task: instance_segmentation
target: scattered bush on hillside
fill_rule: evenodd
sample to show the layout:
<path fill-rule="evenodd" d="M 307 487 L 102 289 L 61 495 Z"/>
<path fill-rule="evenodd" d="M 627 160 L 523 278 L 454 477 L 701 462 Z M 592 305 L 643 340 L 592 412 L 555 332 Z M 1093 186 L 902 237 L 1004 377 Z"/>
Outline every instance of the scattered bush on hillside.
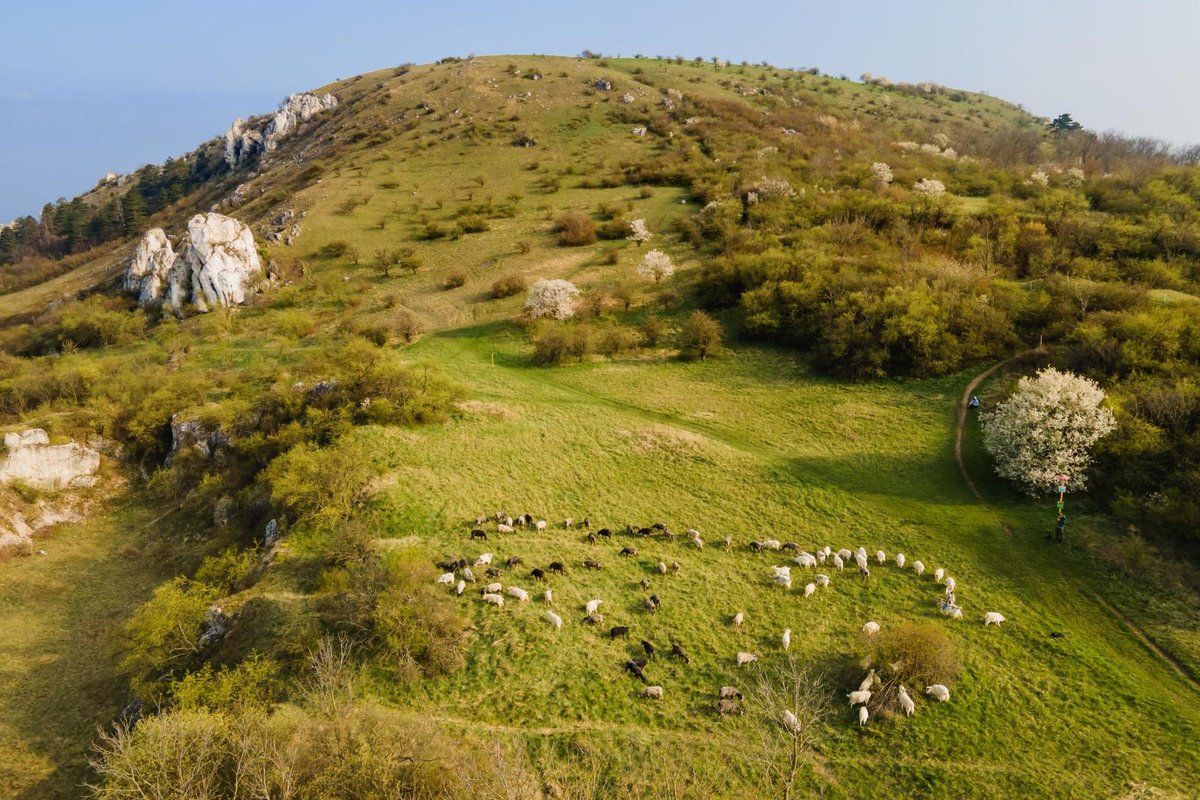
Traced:
<path fill-rule="evenodd" d="M 867 638 L 862 650 L 848 665 L 842 682 L 846 685 L 856 684 L 862 678 L 864 669 L 874 668 L 880 682 L 874 690 L 868 708 L 874 718 L 897 712 L 899 686 L 904 685 L 911 697 L 923 693 L 924 687 L 936 683 L 951 687 L 961 668 L 949 638 L 941 627 L 933 623 L 903 621 L 884 626 L 876 636 Z"/>
<path fill-rule="evenodd" d="M 374 634 L 384 654 L 385 662 L 395 674 L 403 680 L 447 674 L 465 665 L 466 623 L 453 603 L 436 587 L 434 570 L 421 560 L 409 555 L 390 567 L 391 585 L 379 595 L 373 616 Z"/>
<path fill-rule="evenodd" d="M 637 271 L 640 276 L 652 279 L 655 283 L 659 283 L 662 278 L 672 276 L 675 271 L 675 265 L 667 254 L 660 250 L 656 249 L 647 252 L 638 266 Z"/>
<path fill-rule="evenodd" d="M 533 338 L 534 349 L 533 358 L 534 363 L 543 366 L 558 365 L 569 354 L 570 344 L 570 337 L 568 332 L 565 328 L 558 326 L 553 326 L 542 331 Z"/>
<path fill-rule="evenodd" d="M 491 293 L 493 298 L 500 299 L 516 295 L 526 291 L 529 287 L 526 279 L 523 275 L 513 274 L 496 280 L 492 286 Z"/>
<path fill-rule="evenodd" d="M 200 669 L 172 682 L 169 692 L 172 708 L 181 711 L 234 711 L 255 709 L 264 710 L 278 697 L 282 689 L 280 664 L 256 653 L 233 667 L 213 668 L 213 664 L 205 664 Z"/>
<path fill-rule="evenodd" d="M 160 676 L 172 673 L 188 665 L 199 652 L 203 626 L 210 609 L 220 594 L 219 590 L 206 584 L 180 577 L 158 586 L 148 600 L 137 609 L 124 628 L 127 645 L 121 668 L 129 677 L 139 695 L 147 699 L 161 697 L 167 687 L 159 682 Z"/>
<path fill-rule="evenodd" d="M 705 361 L 707 356 L 721 345 L 722 329 L 719 322 L 702 311 L 696 310 L 691 313 L 680 328 L 678 344 L 684 355 L 698 357 L 701 361 Z"/>
<path fill-rule="evenodd" d="M 214 555 L 208 556 L 203 560 L 195 575 L 195 580 L 212 587 L 224 594 L 232 594 L 246 587 L 258 562 L 259 554 L 256 549 L 240 549 L 235 546 L 231 546 Z"/>
<path fill-rule="evenodd" d="M 642 337 L 643 346 L 650 348 L 657 347 L 665 337 L 668 329 L 666 323 L 656 316 L 648 316 L 639 327 L 639 331 Z"/>
<path fill-rule="evenodd" d="M 344 240 L 335 240 L 321 247 L 317 254 L 320 258 L 328 260 L 340 258 L 344 258 L 354 263 L 358 263 L 359 255 L 358 247 Z"/>
<path fill-rule="evenodd" d="M 450 272 L 447 276 L 443 284 L 444 288 L 448 290 L 464 286 L 468 278 L 466 271 L 461 269 L 457 269 Z"/>
<path fill-rule="evenodd" d="M 555 222 L 554 230 L 558 235 L 559 244 L 565 246 L 580 246 L 594 243 L 597 237 L 595 224 L 585 213 L 572 210 L 560 215 Z"/>

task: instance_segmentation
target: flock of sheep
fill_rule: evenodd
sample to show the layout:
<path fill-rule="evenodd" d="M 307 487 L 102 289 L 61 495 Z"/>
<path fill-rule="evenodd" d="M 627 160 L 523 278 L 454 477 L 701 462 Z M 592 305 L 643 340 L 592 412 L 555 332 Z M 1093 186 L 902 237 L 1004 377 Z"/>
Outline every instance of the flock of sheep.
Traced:
<path fill-rule="evenodd" d="M 769 539 L 747 543 L 752 552 L 789 552 L 792 564 L 771 566 L 768 581 L 789 591 L 793 588 L 793 567 L 813 571 L 825 564 L 840 572 L 853 562 L 861 579 L 869 582 L 871 573 L 868 553 L 865 548 L 833 550 L 829 545 L 810 553 L 795 543 Z M 489 581 L 479 593 L 484 603 L 503 608 L 507 598 L 523 604 L 532 601 L 529 590 L 500 582 L 503 572 L 492 553 L 483 553 L 471 562 L 464 558 L 437 564 L 444 570 L 436 582 L 449 586 L 461 597 L 469 584 L 478 582 L 474 569 L 484 569 L 484 579 Z M 651 685 L 644 673 L 648 659 L 656 655 L 656 646 L 646 639 L 640 640 L 646 658 L 636 657 L 625 661 L 624 669 L 645 684 L 638 696 L 661 701 L 665 690 L 661 685 Z M 963 619 L 956 597 L 957 582 L 940 567 L 932 572 L 935 582 L 945 587 L 937 603 L 940 611 L 953 619 Z M 496 533 L 511 534 L 522 528 L 542 532 L 549 527 L 547 522 L 527 514 L 513 517 L 498 511 L 493 517 Z M 865 725 L 869 717 L 867 705 L 879 680 L 872 668 L 856 690 L 848 694 L 851 708 L 858 707 L 858 725 Z M 676 536 L 665 523 L 659 522 L 647 527 L 626 525 L 625 535 L 674 541 Z M 717 712 L 722 716 L 742 713 L 738 702 L 743 697 L 735 687 L 722 686 L 718 693 Z M 540 595 L 545 607 L 543 618 L 558 631 L 564 624 L 564 618 L 555 610 L 553 590 L 547 587 Z M 593 597 L 584 604 L 582 624 L 603 626 L 602 599 Z M 830 575 L 816 572 L 801 588 L 805 599 L 830 584 Z M 612 538 L 614 532 L 606 527 L 593 532 L 589 518 L 578 523 L 590 544 Z M 565 565 L 557 561 L 530 570 L 529 578 L 543 582 L 550 573 L 565 575 Z M 906 687 L 899 685 L 898 702 L 902 711 L 911 717 L 916 706 Z M 926 686 L 924 692 L 940 703 L 949 701 L 949 689 L 940 683 Z M 480 515 L 471 531 L 469 539 L 487 541 L 488 518 Z M 759 654 L 740 650 L 733 658 L 738 667 L 759 661 Z M 671 638 L 670 656 L 690 664 L 690 659 L 678 640 Z M 681 573 L 681 563 L 658 561 L 655 567 L 660 574 Z M 1005 623 L 1004 615 L 990 610 L 983 617 L 984 627 Z M 663 601 L 653 593 L 642 604 L 647 613 L 655 614 Z M 698 530 L 688 529 L 684 534 L 695 549 L 703 549 L 704 543 Z M 609 628 L 608 635 L 612 640 L 629 637 L 630 627 L 621 625 Z M 798 724 L 794 713 L 784 710 L 781 723 L 791 731 Z M 873 637 L 879 633 L 880 625 L 870 620 L 862 628 L 863 635 Z M 731 625 L 740 629 L 747 617 L 741 610 L 730 616 Z M 785 629 L 779 639 L 782 651 L 790 649 L 791 629 Z M 603 570 L 601 562 L 585 558 L 580 564 L 584 569 Z M 617 555 L 632 558 L 640 555 L 634 546 L 621 547 Z M 524 565 L 522 559 L 513 555 L 502 563 L 508 569 Z M 908 562 L 903 552 L 894 556 L 896 568 L 903 570 Z M 888 558 L 882 549 L 873 553 L 878 567 L 884 565 Z M 920 577 L 927 567 L 919 560 L 911 562 L 912 570 Z M 569 517 L 561 522 L 562 529 L 575 529 L 576 522 Z M 722 538 L 723 549 L 729 550 L 733 545 L 732 536 Z M 639 582 L 644 591 L 651 589 L 647 578 Z"/>

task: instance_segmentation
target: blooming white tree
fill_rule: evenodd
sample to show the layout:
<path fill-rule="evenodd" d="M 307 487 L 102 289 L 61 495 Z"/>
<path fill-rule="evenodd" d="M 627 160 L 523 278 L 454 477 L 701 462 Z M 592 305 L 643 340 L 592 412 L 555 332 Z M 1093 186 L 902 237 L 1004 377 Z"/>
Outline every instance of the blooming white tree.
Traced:
<path fill-rule="evenodd" d="M 657 283 L 664 277 L 668 277 L 675 272 L 675 267 L 669 256 L 663 251 L 656 249 L 647 253 L 638 267 L 638 272 L 640 276 L 651 278 Z"/>
<path fill-rule="evenodd" d="M 1033 172 L 1030 177 L 1029 182 L 1030 184 L 1044 187 L 1048 186 L 1049 180 L 1048 174 L 1044 171 L 1039 169 Z"/>
<path fill-rule="evenodd" d="M 894 177 L 892 170 L 888 164 L 883 162 L 876 162 L 871 165 L 871 170 L 878 185 L 885 185 L 889 184 L 893 181 Z"/>
<path fill-rule="evenodd" d="M 943 149 L 949 147 L 951 140 L 945 133 L 937 132 L 932 138 L 934 144 Z"/>
<path fill-rule="evenodd" d="M 638 244 L 639 247 L 653 238 L 653 234 L 648 230 L 644 219 L 635 219 L 630 222 L 631 234 L 628 239 Z"/>
<path fill-rule="evenodd" d="M 1086 471 L 1091 461 L 1091 448 L 1101 438 L 1116 428 L 1116 421 L 1112 411 L 1103 405 L 1105 394 L 1096 383 L 1086 378 L 1046 367 L 1034 377 L 1022 377 L 1015 393 L 992 412 L 981 415 L 984 446 L 994 459 L 997 474 L 1015 482 L 1032 497 L 1044 494 L 1056 485 L 1055 475 L 1066 474 L 1070 476 L 1069 489 L 1076 490 L 1086 487 Z"/>
<path fill-rule="evenodd" d="M 934 179 L 924 178 L 914 184 L 913 189 L 916 193 L 931 197 L 939 197 L 945 193 L 945 187 L 942 182 Z"/>
<path fill-rule="evenodd" d="M 1066 170 L 1063 177 L 1063 182 L 1065 186 L 1073 188 L 1079 187 L 1085 182 L 1086 176 L 1083 170 L 1078 167 L 1071 167 Z"/>
<path fill-rule="evenodd" d="M 576 299 L 580 293 L 579 289 L 569 281 L 561 279 L 540 279 L 530 288 L 524 308 L 531 318 L 551 317 L 560 320 L 566 320 L 575 314 Z"/>

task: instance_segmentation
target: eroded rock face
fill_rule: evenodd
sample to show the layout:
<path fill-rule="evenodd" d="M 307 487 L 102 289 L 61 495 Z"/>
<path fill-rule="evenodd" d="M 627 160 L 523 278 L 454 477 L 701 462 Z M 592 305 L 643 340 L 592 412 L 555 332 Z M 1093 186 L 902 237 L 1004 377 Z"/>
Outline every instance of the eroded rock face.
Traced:
<path fill-rule="evenodd" d="M 189 242 L 184 258 L 190 271 L 191 283 L 191 302 L 202 311 L 207 311 L 210 306 L 230 306 L 244 303 L 252 282 L 263 270 L 250 228 L 235 219 L 216 213 L 195 215 L 188 223 Z"/>
<path fill-rule="evenodd" d="M 74 442 L 61 445 L 50 445 L 46 431 L 39 429 L 30 429 L 17 433 L 7 433 L 4 438 L 7 453 L 0 465 L 0 483 L 19 481 L 34 488 L 51 490 L 94 485 L 100 464 L 99 452 Z"/>
<path fill-rule="evenodd" d="M 247 129 L 245 121 L 237 117 L 225 134 L 224 160 L 231 166 L 235 168 L 261 149 L 263 144 L 263 136 L 259 131 L 252 129 Z"/>
<path fill-rule="evenodd" d="M 290 95 L 283 103 L 263 131 L 265 150 L 269 152 L 276 149 L 279 140 L 293 133 L 301 122 L 307 121 L 317 114 L 336 107 L 337 101 L 335 96 L 328 93 L 320 96 L 308 93 Z"/>
<path fill-rule="evenodd" d="M 160 228 L 154 228 L 147 231 L 139 242 L 127 267 L 123 283 L 123 289 L 138 294 L 138 303 L 142 305 L 163 300 L 166 292 L 169 272 L 178 258 L 164 231 Z"/>
<path fill-rule="evenodd" d="M 229 445 L 229 439 L 221 430 L 212 428 L 206 423 L 197 419 L 180 419 L 176 416 L 171 419 L 172 444 L 171 449 L 164 465 L 170 466 L 176 454 L 182 450 L 190 448 L 204 459 L 209 459 L 222 453 Z"/>

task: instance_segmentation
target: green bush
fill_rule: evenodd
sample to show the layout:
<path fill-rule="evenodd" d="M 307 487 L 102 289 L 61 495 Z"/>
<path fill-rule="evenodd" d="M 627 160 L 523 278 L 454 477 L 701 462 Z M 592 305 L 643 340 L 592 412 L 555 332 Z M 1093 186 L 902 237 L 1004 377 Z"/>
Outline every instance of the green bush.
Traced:
<path fill-rule="evenodd" d="M 493 284 L 491 291 L 492 297 L 498 299 L 512 296 L 523 293 L 528 290 L 528 284 L 526 279 L 523 275 L 513 274 L 496 280 Z"/>
<path fill-rule="evenodd" d="M 581 246 L 591 244 L 596 241 L 596 226 L 588 216 L 582 212 L 573 210 L 564 213 L 559 216 L 555 223 L 554 230 L 558 235 L 558 243 L 563 246 Z"/>
<path fill-rule="evenodd" d="M 161 688 L 155 688 L 160 676 L 178 669 L 189 663 L 199 651 L 202 628 L 209 609 L 220 595 L 220 591 L 212 586 L 180 577 L 158 586 L 149 600 L 137 609 L 125 627 L 125 634 L 128 644 L 121 666 L 137 686 L 149 694 L 161 694 Z"/>
<path fill-rule="evenodd" d="M 559 364 L 571 351 L 571 338 L 567 330 L 559 326 L 554 326 L 544 331 L 534 339 L 534 348 L 533 359 L 534 363 L 544 366 Z"/>
<path fill-rule="evenodd" d="M 466 623 L 444 592 L 437 591 L 434 571 L 426 563 L 407 555 L 389 567 L 391 585 L 379 594 L 373 617 L 374 632 L 388 665 L 401 679 L 410 680 L 422 676 L 434 676 L 452 672 L 465 665 Z"/>
<path fill-rule="evenodd" d="M 468 276 L 465 270 L 457 269 L 450 272 L 447 276 L 443 284 L 444 288 L 448 290 L 462 287 L 467 282 Z"/>
<path fill-rule="evenodd" d="M 172 682 L 170 694 L 174 708 L 184 711 L 229 711 L 245 709 L 267 709 L 282 689 L 280 665 L 271 659 L 254 654 L 233 668 L 226 667 L 214 670 L 212 664 L 206 664 L 200 669 Z"/>

